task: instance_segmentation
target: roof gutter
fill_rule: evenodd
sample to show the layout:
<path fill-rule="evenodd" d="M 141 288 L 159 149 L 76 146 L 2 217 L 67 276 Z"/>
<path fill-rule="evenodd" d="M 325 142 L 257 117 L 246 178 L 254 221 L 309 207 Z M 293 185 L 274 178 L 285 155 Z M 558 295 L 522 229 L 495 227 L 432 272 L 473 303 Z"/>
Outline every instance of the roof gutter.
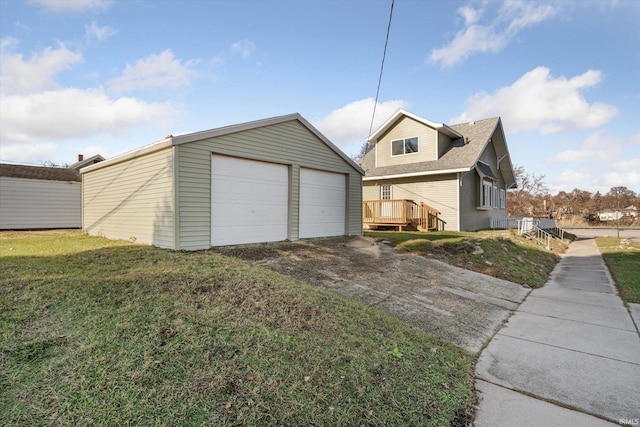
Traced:
<path fill-rule="evenodd" d="M 401 174 L 387 175 L 367 176 L 363 177 L 363 181 L 369 181 L 389 179 L 408 178 L 414 177 L 445 174 L 463 172 L 469 172 L 472 168 L 460 168 L 456 169 L 452 169 L 431 171 L 426 171 L 409 173 Z"/>

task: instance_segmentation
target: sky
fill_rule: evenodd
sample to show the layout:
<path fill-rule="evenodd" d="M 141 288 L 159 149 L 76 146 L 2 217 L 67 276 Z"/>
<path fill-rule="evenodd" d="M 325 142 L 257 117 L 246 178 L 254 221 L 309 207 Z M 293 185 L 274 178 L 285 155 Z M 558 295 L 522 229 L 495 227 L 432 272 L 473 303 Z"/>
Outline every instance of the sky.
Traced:
<path fill-rule="evenodd" d="M 0 0 L 0 162 L 72 164 L 81 152 L 86 158 L 99 153 L 107 158 L 176 135 L 298 112 L 347 154 L 355 155 L 369 136 L 392 0 L 210 0 Z M 401 108 L 429 120 L 447 125 L 501 116 L 513 165 L 522 166 L 528 174 L 542 175 L 551 193 L 578 189 L 606 193 L 612 186 L 623 186 L 640 193 L 640 0 L 560 1 L 479 1 L 395 0 L 373 130 Z"/>

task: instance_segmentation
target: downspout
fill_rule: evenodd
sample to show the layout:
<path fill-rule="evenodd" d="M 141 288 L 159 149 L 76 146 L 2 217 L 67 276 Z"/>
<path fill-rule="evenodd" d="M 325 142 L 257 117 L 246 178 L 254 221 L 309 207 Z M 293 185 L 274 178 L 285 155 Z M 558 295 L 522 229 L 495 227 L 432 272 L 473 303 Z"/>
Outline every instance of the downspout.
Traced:
<path fill-rule="evenodd" d="M 463 185 L 462 178 L 464 175 L 460 172 L 458 172 L 457 175 L 458 182 L 457 189 L 457 195 L 456 199 L 457 207 L 456 206 L 458 220 L 457 218 L 457 232 L 461 231 L 461 220 L 460 199 L 460 189 Z M 466 171 L 465 174 L 466 176 Z"/>
<path fill-rule="evenodd" d="M 180 250 L 179 221 L 179 203 L 178 199 L 179 195 L 178 185 L 179 187 L 178 160 L 178 147 L 173 144 L 172 151 L 172 173 L 173 177 L 172 182 L 172 201 L 173 237 L 173 250 Z"/>
<path fill-rule="evenodd" d="M 82 234 L 86 234 L 84 225 L 85 213 L 85 209 L 84 200 L 85 198 L 84 194 L 85 190 L 84 179 L 84 174 L 81 173 L 81 220 Z"/>

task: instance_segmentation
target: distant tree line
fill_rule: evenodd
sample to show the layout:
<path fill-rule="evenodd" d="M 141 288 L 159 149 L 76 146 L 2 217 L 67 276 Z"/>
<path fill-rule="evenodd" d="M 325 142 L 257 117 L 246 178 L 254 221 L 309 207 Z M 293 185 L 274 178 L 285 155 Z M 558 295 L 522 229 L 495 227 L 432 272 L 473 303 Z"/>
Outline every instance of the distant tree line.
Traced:
<path fill-rule="evenodd" d="M 605 194 L 601 194 L 598 190 L 594 193 L 576 188 L 569 192 L 561 191 L 554 195 L 551 194 L 544 180 L 545 176 L 526 172 L 522 166 L 515 166 L 514 171 L 518 188 L 507 191 L 508 215 L 514 217 L 544 217 L 562 220 L 572 219 L 592 222 L 599 221 L 599 214 L 605 211 L 621 212 L 632 206 L 640 210 L 640 195 L 624 186 L 613 187 Z M 632 222 L 634 218 L 627 218 Z"/>

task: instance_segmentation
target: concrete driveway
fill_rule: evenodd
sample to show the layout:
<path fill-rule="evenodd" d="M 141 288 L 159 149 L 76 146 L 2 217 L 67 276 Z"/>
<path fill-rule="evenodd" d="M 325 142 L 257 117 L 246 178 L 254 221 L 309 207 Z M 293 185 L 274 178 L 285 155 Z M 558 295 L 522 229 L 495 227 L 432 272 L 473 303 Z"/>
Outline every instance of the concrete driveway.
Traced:
<path fill-rule="evenodd" d="M 356 300 L 384 311 L 417 327 L 451 341 L 472 352 L 478 352 L 500 327 L 504 321 L 531 290 L 520 285 L 449 265 L 439 261 L 401 251 L 365 237 L 344 237 L 259 245 L 219 248 L 215 251 L 248 260 L 254 263 L 324 288 L 348 298 Z"/>

